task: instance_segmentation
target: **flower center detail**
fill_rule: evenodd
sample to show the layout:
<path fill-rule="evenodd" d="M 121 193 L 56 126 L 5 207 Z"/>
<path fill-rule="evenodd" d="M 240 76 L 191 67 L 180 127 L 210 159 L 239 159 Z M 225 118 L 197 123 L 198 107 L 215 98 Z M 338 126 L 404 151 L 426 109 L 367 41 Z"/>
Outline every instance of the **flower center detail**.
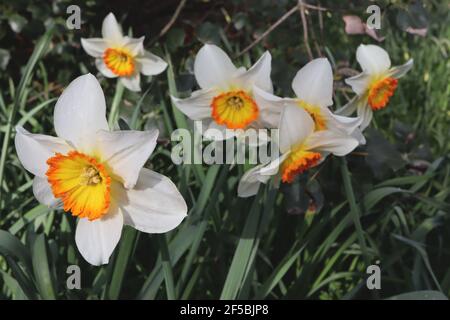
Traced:
<path fill-rule="evenodd" d="M 221 94 L 213 98 L 211 105 L 212 109 L 212 117 L 216 122 L 217 124 L 224 125 L 230 129 L 242 129 L 246 127 L 258 117 L 259 111 L 257 104 L 246 92 L 240 90 L 238 91 L 232 91 Z"/>
<path fill-rule="evenodd" d="M 100 218 L 107 213 L 110 205 L 110 189 L 111 179 L 106 170 L 103 164 L 99 163 L 96 159 L 76 151 L 72 151 L 65 155 L 58 153 L 46 161 L 49 166 L 46 174 L 54 196 L 61 199 L 63 203 L 63 207 L 66 212 L 70 212 L 75 216 L 82 218 L 86 217 L 90 220 L 94 220 Z"/>
<path fill-rule="evenodd" d="M 281 177 L 283 182 L 288 183 L 292 183 L 296 176 L 313 167 L 318 164 L 322 157 L 320 153 L 306 150 L 301 147 L 299 147 L 288 155 L 288 156 L 283 162 L 281 166 Z"/>
<path fill-rule="evenodd" d="M 313 120 L 315 125 L 315 129 L 313 130 L 317 131 L 326 130 L 327 128 L 326 121 L 325 117 L 324 117 L 320 107 L 309 104 L 303 101 L 298 101 L 299 105 L 310 115 Z"/>
<path fill-rule="evenodd" d="M 118 48 L 109 48 L 105 50 L 103 57 L 104 62 L 109 69 L 115 74 L 119 76 L 128 76 L 132 75 L 135 69 L 135 62 L 133 57 L 130 52 L 126 49 Z"/>
<path fill-rule="evenodd" d="M 370 87 L 368 95 L 368 100 L 370 107 L 374 110 L 378 110 L 384 108 L 388 103 L 391 96 L 393 95 L 398 83 L 398 79 L 388 77 L 381 80 L 377 81 Z"/>

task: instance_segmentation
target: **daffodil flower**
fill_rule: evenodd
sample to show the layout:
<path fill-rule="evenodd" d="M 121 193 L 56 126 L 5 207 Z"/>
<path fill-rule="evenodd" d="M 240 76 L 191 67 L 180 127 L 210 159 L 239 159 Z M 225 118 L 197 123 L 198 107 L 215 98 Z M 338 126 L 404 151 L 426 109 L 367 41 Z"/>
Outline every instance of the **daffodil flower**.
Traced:
<path fill-rule="evenodd" d="M 102 38 L 81 39 L 82 46 L 89 55 L 96 58 L 95 63 L 97 68 L 105 77 L 112 78 L 120 77 L 119 79 L 125 87 L 132 91 L 140 91 L 140 73 L 147 76 L 157 75 L 163 72 L 167 68 L 167 63 L 157 56 L 144 49 L 143 42 L 145 37 L 133 38 L 127 36 L 123 36 L 122 30 L 113 13 L 109 13 L 103 21 L 102 30 Z"/>
<path fill-rule="evenodd" d="M 186 203 L 174 184 L 169 178 L 143 167 L 155 147 L 158 134 L 158 130 L 142 131 L 110 131 L 105 115 L 106 107 L 103 92 L 96 78 L 90 73 L 76 79 L 66 88 L 56 103 L 54 114 L 54 124 L 57 137 L 30 133 L 21 127 L 16 127 L 15 144 L 18 156 L 25 169 L 34 175 L 33 192 L 39 202 L 53 208 L 62 208 L 78 218 L 75 236 L 77 246 L 84 259 L 94 265 L 106 264 L 121 236 L 124 223 L 146 233 L 161 233 L 169 231 L 179 225 L 186 215 L 187 209 Z"/>
<path fill-rule="evenodd" d="M 266 183 L 274 175 L 284 183 L 292 183 L 296 176 L 317 165 L 323 161 L 330 153 L 339 156 L 344 156 L 353 150 L 359 145 L 358 140 L 352 137 L 341 130 L 334 131 L 330 130 L 316 130 L 316 124 L 311 116 L 304 108 L 300 108 L 294 103 L 290 103 L 285 106 L 281 115 L 280 126 L 279 146 L 281 154 L 279 158 L 267 164 L 262 164 L 255 167 L 246 172 L 241 179 L 238 188 L 238 195 L 241 197 L 248 197 L 256 194 L 259 188 L 261 183 Z"/>
<path fill-rule="evenodd" d="M 333 75 L 331 66 L 327 58 L 319 58 L 313 60 L 308 63 L 298 71 L 292 82 L 292 88 L 297 98 L 280 98 L 266 92 L 258 91 L 258 102 L 269 110 L 281 110 L 285 104 L 295 105 L 305 110 L 311 116 L 314 121 L 314 131 L 330 130 L 342 131 L 348 134 L 353 134 L 357 129 L 361 122 L 361 118 L 351 118 L 333 114 L 328 107 L 333 104 L 332 95 L 333 97 Z"/>
<path fill-rule="evenodd" d="M 261 92 L 267 92 L 271 93 L 273 89 L 270 77 L 271 67 L 271 56 L 269 52 L 265 52 L 255 64 L 248 71 L 243 67 L 237 68 L 225 52 L 215 45 L 206 44 L 199 50 L 194 63 L 194 74 L 201 89 L 192 93 L 191 97 L 185 99 L 171 98 L 177 108 L 192 120 L 201 120 L 206 132 L 211 127 L 225 133 L 225 129 L 230 129 L 224 139 L 237 134 L 249 128 L 273 128 L 277 127 L 281 110 L 273 110 L 257 103 L 256 93 Z"/>
<path fill-rule="evenodd" d="M 346 79 L 345 82 L 352 87 L 353 91 L 358 94 L 336 113 L 343 115 L 351 115 L 356 109 L 357 115 L 363 119 L 359 129 L 364 130 L 370 123 L 373 116 L 373 112 L 385 108 L 396 90 L 398 83 L 398 79 L 407 73 L 413 67 L 413 59 L 411 59 L 401 66 L 391 67 L 391 61 L 387 52 L 379 46 L 373 45 L 365 45 L 361 44 L 357 49 L 356 56 L 358 62 L 362 68 L 363 72 L 353 77 Z"/>

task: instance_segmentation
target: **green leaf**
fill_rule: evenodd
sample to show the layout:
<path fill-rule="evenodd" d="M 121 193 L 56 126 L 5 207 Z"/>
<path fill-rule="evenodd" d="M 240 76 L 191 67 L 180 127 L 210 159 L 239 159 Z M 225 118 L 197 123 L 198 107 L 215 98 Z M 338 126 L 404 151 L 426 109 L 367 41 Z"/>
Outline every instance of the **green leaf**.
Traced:
<path fill-rule="evenodd" d="M 262 212 L 259 202 L 262 194 L 261 187 L 259 192 L 256 196 L 254 200 L 241 235 L 231 263 L 221 295 L 220 299 L 224 300 L 236 298 L 245 278 L 246 271 L 253 262 L 254 260 L 254 247 L 257 240 L 256 238 L 258 233 L 258 226 Z"/>
<path fill-rule="evenodd" d="M 37 236 L 32 245 L 32 260 L 34 272 L 38 289 L 40 294 L 43 299 L 49 299 L 53 300 L 57 298 L 56 297 L 54 287 L 54 280 L 51 275 L 49 265 L 49 257 L 46 244 L 45 235 L 41 234 Z"/>
<path fill-rule="evenodd" d="M 129 227 L 125 227 L 121 238 L 117 256 L 114 260 L 114 265 L 111 280 L 108 287 L 107 294 L 108 298 L 113 300 L 118 299 L 122 286 L 126 269 L 128 265 L 130 257 L 131 257 L 137 236 L 137 231 Z"/>

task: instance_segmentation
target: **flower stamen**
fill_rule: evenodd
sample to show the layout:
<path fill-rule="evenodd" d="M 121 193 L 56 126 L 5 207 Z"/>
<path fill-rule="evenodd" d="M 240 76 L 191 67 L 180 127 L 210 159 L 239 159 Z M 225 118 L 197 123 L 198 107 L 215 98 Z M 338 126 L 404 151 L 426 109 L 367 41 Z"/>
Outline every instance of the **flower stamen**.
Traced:
<path fill-rule="evenodd" d="M 242 129 L 246 127 L 258 117 L 259 111 L 257 104 L 247 93 L 241 90 L 236 91 L 232 91 L 221 94 L 213 98 L 211 105 L 212 109 L 212 117 L 218 124 L 223 125 L 230 129 Z"/>

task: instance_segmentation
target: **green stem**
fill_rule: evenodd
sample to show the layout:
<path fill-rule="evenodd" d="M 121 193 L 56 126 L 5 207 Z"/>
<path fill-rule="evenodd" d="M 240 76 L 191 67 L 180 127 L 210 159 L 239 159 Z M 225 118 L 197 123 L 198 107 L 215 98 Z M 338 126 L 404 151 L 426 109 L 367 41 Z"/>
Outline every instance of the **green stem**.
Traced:
<path fill-rule="evenodd" d="M 355 197 L 352 186 L 350 174 L 348 168 L 346 159 L 343 156 L 341 163 L 341 172 L 343 180 L 345 192 L 350 206 L 350 211 L 356 230 L 360 247 L 362 251 L 366 264 L 369 265 L 370 261 L 365 240 L 364 231 L 361 224 L 360 217 L 360 211 L 355 199 Z"/>
<path fill-rule="evenodd" d="M 166 236 L 163 234 L 161 235 L 157 235 L 158 237 L 160 248 L 162 261 L 162 265 L 164 274 L 166 290 L 168 300 L 176 300 L 176 294 L 173 276 L 173 272 L 172 265 L 169 252 L 168 247 Z"/>
<path fill-rule="evenodd" d="M 119 106 L 122 99 L 123 94 L 124 90 L 124 87 L 119 79 L 117 81 L 115 93 L 112 104 L 108 120 L 109 127 L 112 129 L 114 125 L 118 119 L 119 111 Z"/>

